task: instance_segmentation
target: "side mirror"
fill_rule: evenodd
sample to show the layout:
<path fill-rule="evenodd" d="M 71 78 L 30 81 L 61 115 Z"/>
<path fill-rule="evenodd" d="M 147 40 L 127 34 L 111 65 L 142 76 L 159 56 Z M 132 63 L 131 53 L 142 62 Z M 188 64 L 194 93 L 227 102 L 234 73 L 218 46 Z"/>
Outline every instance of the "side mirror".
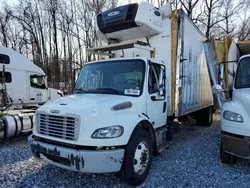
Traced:
<path fill-rule="evenodd" d="M 164 85 L 164 73 L 165 71 L 163 67 L 161 67 L 159 77 L 159 87 L 165 86 Z"/>
<path fill-rule="evenodd" d="M 228 94 L 229 98 L 232 98 L 233 90 L 231 88 L 229 91 L 225 91 L 225 89 L 223 92 Z"/>
<path fill-rule="evenodd" d="M 229 90 L 229 97 L 232 98 L 233 90 L 231 90 L 233 89 Z"/>
<path fill-rule="evenodd" d="M 164 82 L 165 84 L 164 78 L 165 80 L 165 71 L 163 67 L 161 67 L 159 77 L 159 94 L 160 96 L 164 96 L 165 94 L 165 88 L 164 90 L 165 87 Z"/>
<path fill-rule="evenodd" d="M 222 84 L 220 83 L 224 78 L 224 65 L 223 64 L 219 64 L 218 71 L 218 79 L 217 77 L 218 81 L 218 84 Z"/>

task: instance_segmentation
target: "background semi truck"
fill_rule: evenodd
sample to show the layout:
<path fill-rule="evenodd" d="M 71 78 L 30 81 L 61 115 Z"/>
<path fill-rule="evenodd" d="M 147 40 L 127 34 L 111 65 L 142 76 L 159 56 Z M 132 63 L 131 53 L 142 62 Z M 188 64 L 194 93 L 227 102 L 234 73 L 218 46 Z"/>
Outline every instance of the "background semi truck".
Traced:
<path fill-rule="evenodd" d="M 60 98 L 53 102 L 48 102 L 36 110 L 35 123 L 32 134 L 29 138 L 29 144 L 34 156 L 41 158 L 48 163 L 65 169 L 90 173 L 118 173 L 120 178 L 131 185 L 140 185 L 145 179 L 149 171 L 153 155 L 156 155 L 171 143 L 173 139 L 173 120 L 179 117 L 179 121 L 185 120 L 187 116 L 194 117 L 199 125 L 209 126 L 212 122 L 212 118 L 214 106 L 210 74 L 204 49 L 206 38 L 185 14 L 182 10 L 172 11 L 169 3 L 157 9 L 151 3 L 140 3 L 127 5 L 108 10 L 97 15 L 96 19 L 97 33 L 101 42 L 99 47 L 88 49 L 88 53 L 99 56 L 99 60 L 86 63 L 79 74 L 73 95 Z"/>
<path fill-rule="evenodd" d="M 63 96 L 62 92 L 53 88 L 48 88 L 46 75 L 42 69 L 36 65 L 23 55 L 11 49 L 3 47 L 0 47 L 0 109 L 1 113 L 0 118 L 0 140 L 18 135 L 25 132 L 31 132 L 33 125 L 33 115 L 36 109 L 43 104 L 49 100 L 54 100 Z"/>
<path fill-rule="evenodd" d="M 222 162 L 234 164 L 236 161 L 237 157 L 248 158 L 248 160 L 250 155 L 249 150 L 250 125 L 248 123 L 250 120 L 249 106 L 250 102 L 250 41 L 236 41 L 231 40 L 228 50 L 228 55 L 226 61 L 223 66 L 221 78 L 226 77 L 224 86 L 225 90 L 229 93 L 227 102 L 223 104 L 221 116 L 221 125 L 220 148 L 220 156 Z"/>

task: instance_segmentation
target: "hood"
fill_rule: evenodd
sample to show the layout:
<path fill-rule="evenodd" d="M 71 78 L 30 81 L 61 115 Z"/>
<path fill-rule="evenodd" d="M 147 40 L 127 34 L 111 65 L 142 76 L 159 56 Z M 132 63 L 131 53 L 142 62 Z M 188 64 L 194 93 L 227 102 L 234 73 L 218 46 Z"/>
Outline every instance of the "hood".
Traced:
<path fill-rule="evenodd" d="M 41 110 L 48 111 L 46 110 L 47 108 L 54 109 L 63 109 L 67 108 L 68 109 L 70 108 L 75 109 L 83 106 L 86 108 L 92 107 L 96 105 L 97 104 L 103 104 L 108 103 L 109 108 L 113 106 L 122 102 L 125 102 L 130 101 L 127 96 L 116 95 L 104 94 L 72 94 L 74 95 L 66 96 L 57 99 L 54 101 L 49 101 L 39 108 Z"/>
<path fill-rule="evenodd" d="M 233 99 L 236 99 L 239 104 L 244 108 L 245 111 L 246 109 L 246 112 L 249 112 L 250 100 L 249 101 L 250 97 L 250 88 L 245 88 L 243 89 L 237 89 L 233 91 Z"/>

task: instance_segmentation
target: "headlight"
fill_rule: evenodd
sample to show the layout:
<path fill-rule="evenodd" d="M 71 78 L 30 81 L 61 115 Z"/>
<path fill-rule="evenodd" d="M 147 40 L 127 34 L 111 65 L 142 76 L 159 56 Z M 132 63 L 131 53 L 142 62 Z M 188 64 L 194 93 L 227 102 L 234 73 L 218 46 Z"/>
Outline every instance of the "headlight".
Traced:
<path fill-rule="evenodd" d="M 124 128 L 121 126 L 117 126 L 119 125 L 115 126 L 106 127 L 95 130 L 91 137 L 92 138 L 99 138 L 97 139 L 106 138 L 115 138 L 119 137 L 123 134 Z"/>
<path fill-rule="evenodd" d="M 231 111 L 226 110 L 225 112 L 224 110 L 223 117 L 225 119 L 231 121 L 238 122 L 242 122 L 240 123 L 244 122 L 243 118 L 240 114 L 236 113 L 235 113 Z"/>

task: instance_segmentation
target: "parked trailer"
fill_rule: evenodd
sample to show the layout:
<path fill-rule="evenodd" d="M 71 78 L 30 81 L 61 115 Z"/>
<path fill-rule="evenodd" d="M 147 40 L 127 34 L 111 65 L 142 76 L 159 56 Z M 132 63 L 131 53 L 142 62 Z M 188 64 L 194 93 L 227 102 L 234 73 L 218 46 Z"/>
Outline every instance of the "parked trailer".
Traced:
<path fill-rule="evenodd" d="M 79 75 L 73 95 L 60 98 L 53 102 L 44 105 L 37 110 L 35 116 L 36 122 L 33 129 L 33 133 L 29 138 L 29 143 L 32 153 L 38 158 L 42 158 L 48 163 L 66 169 L 89 173 L 118 173 L 120 178 L 131 185 L 139 185 L 144 181 L 148 174 L 153 156 L 164 150 L 173 140 L 173 121 L 176 117 L 183 121 L 188 115 L 194 117 L 199 125 L 209 126 L 212 122 L 213 108 L 213 97 L 210 78 L 204 50 L 204 43 L 207 39 L 184 13 L 182 10 L 172 11 L 169 3 L 157 9 L 151 3 L 141 3 L 139 4 L 131 4 L 111 9 L 97 15 L 97 34 L 102 42 L 101 46 L 89 49 L 88 52 L 99 56 L 99 60 L 85 64 Z"/>

